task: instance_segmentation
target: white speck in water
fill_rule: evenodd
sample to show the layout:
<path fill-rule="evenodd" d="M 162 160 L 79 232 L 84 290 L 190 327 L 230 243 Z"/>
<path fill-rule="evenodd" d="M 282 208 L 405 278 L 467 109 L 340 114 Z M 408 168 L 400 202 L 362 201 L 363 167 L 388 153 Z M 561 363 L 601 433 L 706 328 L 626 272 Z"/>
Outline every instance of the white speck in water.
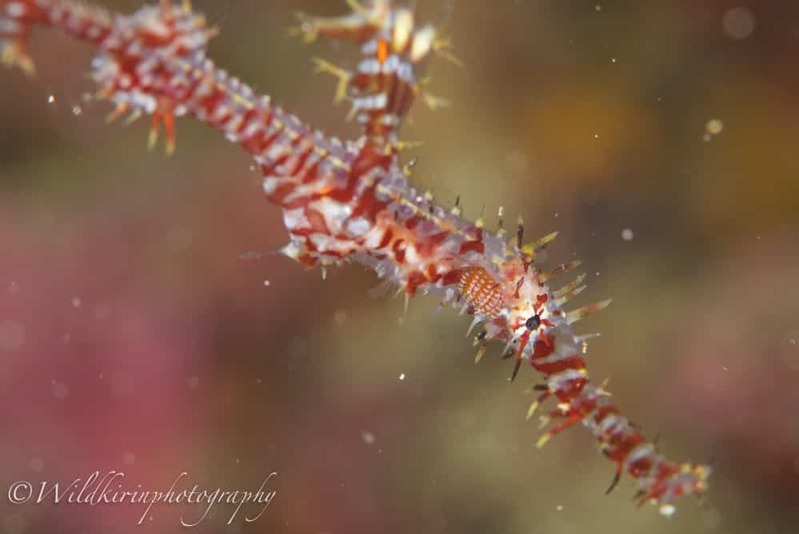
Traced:
<path fill-rule="evenodd" d="M 73 307 L 78 308 L 80 308 L 82 304 L 82 300 L 78 297 L 76 296 L 71 299 L 71 303 Z"/>
<path fill-rule="evenodd" d="M 599 134 L 594 134 L 594 138 L 597 139 L 599 139 Z"/>
<path fill-rule="evenodd" d="M 602 10 L 602 6 L 600 4 L 596 4 L 598 5 L 595 5 L 595 10 L 596 12 L 600 12 Z"/>
<path fill-rule="evenodd" d="M 110 316 L 111 312 L 111 308 L 110 304 L 103 302 L 104 303 L 99 303 L 95 305 L 94 310 L 94 315 L 97 320 L 102 320 L 106 319 Z"/>
<path fill-rule="evenodd" d="M 373 445 L 375 442 L 375 438 L 374 434 L 368 431 L 362 431 L 361 436 L 361 437 L 363 441 L 366 445 Z"/>
<path fill-rule="evenodd" d="M 634 233 L 632 229 L 626 228 L 621 231 L 621 236 L 624 241 L 632 241 L 634 237 Z"/>
<path fill-rule="evenodd" d="M 406 375 L 405 373 L 401 373 L 399 376 L 399 380 L 402 381 L 404 381 L 406 377 Z"/>
<path fill-rule="evenodd" d="M 674 505 L 668 504 L 664 504 L 660 506 L 659 511 L 660 514 L 668 517 L 673 516 L 676 511 L 676 507 Z"/>
<path fill-rule="evenodd" d="M 55 104 L 56 102 L 56 98 L 54 94 L 50 94 L 47 99 L 48 104 Z"/>
<path fill-rule="evenodd" d="M 263 282 L 263 286 L 266 287 L 270 287 L 271 283 L 271 281 L 267 279 L 266 278 Z"/>
<path fill-rule="evenodd" d="M 199 377 L 197 376 L 192 376 L 188 378 L 187 379 L 187 386 L 192 389 L 195 389 L 199 387 Z"/>
<path fill-rule="evenodd" d="M 616 63 L 617 61 L 617 57 L 616 59 L 615 57 L 611 59 L 611 63 Z"/>
<path fill-rule="evenodd" d="M 564 507 L 562 507 L 564 506 L 559 504 L 559 505 L 556 506 L 556 510 L 558 511 L 562 511 Z"/>
<path fill-rule="evenodd" d="M 715 118 L 708 121 L 705 126 L 706 132 L 711 135 L 717 135 L 721 133 L 723 129 L 723 122 L 719 119 Z"/>
<path fill-rule="evenodd" d="M 134 465 L 136 462 L 136 456 L 133 452 L 129 451 L 124 453 L 123 457 L 123 461 L 124 465 Z"/>
<path fill-rule="evenodd" d="M 750 9 L 746 7 L 739 6 L 730 8 L 725 11 L 722 17 L 722 28 L 725 35 L 731 39 L 740 40 L 749 37 L 754 31 L 756 22 L 754 15 Z"/>
<path fill-rule="evenodd" d="M 0 351 L 13 351 L 18 349 L 23 346 L 26 340 L 26 331 L 25 327 L 22 323 L 12 320 L 5 320 L 0 323 Z"/>
<path fill-rule="evenodd" d="M 59 400 L 63 400 L 67 397 L 69 393 L 69 389 L 67 385 L 61 382 L 56 382 L 54 381 L 52 385 L 52 393 L 55 398 Z"/>
<path fill-rule="evenodd" d="M 44 468 L 44 462 L 42 458 L 38 457 L 33 457 L 29 463 L 30 469 L 35 472 L 41 472 Z"/>
<path fill-rule="evenodd" d="M 81 107 L 82 106 L 76 105 L 72 107 L 72 113 L 74 116 L 78 116 L 82 115 L 83 111 Z"/>
<path fill-rule="evenodd" d="M 781 359 L 786 366 L 793 371 L 799 371 L 799 345 L 797 345 L 797 337 L 799 337 L 799 330 L 790 330 L 784 337 L 785 342 L 780 346 Z"/>

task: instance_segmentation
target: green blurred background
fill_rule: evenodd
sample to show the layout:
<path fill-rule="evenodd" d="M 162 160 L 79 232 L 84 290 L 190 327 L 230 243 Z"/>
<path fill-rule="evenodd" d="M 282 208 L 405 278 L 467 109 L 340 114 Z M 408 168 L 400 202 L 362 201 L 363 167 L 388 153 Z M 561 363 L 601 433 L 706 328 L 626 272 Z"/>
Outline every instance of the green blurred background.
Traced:
<path fill-rule="evenodd" d="M 449 26 L 463 69 L 439 60 L 430 65 L 431 91 L 453 101 L 450 111 L 415 110 L 403 136 L 423 142 L 413 181 L 447 205 L 459 195 L 470 218 L 505 207 L 507 220 L 523 214 L 529 238 L 560 230 L 550 261 L 581 257 L 592 287 L 578 305 L 612 296 L 613 306 L 578 325 L 581 332 L 602 331 L 588 353 L 592 376 L 607 379 L 617 402 L 672 458 L 713 462 L 715 471 L 704 507 L 687 499 L 669 521 L 650 507 L 635 511 L 629 480 L 605 497 L 613 470 L 581 427 L 564 433 L 538 452 L 536 424 L 524 422 L 532 370 L 508 386 L 509 365 L 493 350 L 475 367 L 465 319 L 425 298 L 414 299 L 405 317 L 401 300 L 369 296 L 376 277 L 357 265 L 331 270 L 326 281 L 277 255 L 246 261 L 243 252 L 274 250 L 286 241 L 279 210 L 266 202 L 249 159 L 215 133 L 187 118 L 178 122 L 178 151 L 172 158 L 146 150 L 147 120 L 125 128 L 102 124 L 108 105 L 85 100 L 92 50 L 52 32 L 37 30 L 31 43 L 39 74 L 33 82 L 14 71 L 0 71 L 0 480 L 4 493 L 13 480 L 69 481 L 95 470 L 123 470 L 130 485 L 160 490 L 184 470 L 203 488 L 256 489 L 271 470 L 279 471 L 276 499 L 258 522 L 226 524 L 233 507 L 219 506 L 196 532 L 364 533 L 369 532 L 471 533 L 796 532 L 799 523 L 799 2 L 505 0 L 494 2 L 460 1 Z M 348 43 L 319 42 L 308 47 L 285 35 L 294 11 L 334 15 L 346 11 L 342 1 L 205 1 L 196 3 L 223 32 L 209 47 L 216 62 L 314 125 L 343 138 L 358 135 L 356 126 L 343 123 L 347 107 L 332 105 L 334 80 L 311 74 L 310 56 L 318 55 L 350 67 L 357 55 Z M 139 527 L 140 506 L 11 506 L 3 494 L 0 504 L 0 532 L 178 532 L 180 514 L 195 510 L 160 506 Z M 437 17 L 442 1 L 419 2 L 423 15 Z M 137 9 L 138 1 L 104 2 L 126 13 Z"/>

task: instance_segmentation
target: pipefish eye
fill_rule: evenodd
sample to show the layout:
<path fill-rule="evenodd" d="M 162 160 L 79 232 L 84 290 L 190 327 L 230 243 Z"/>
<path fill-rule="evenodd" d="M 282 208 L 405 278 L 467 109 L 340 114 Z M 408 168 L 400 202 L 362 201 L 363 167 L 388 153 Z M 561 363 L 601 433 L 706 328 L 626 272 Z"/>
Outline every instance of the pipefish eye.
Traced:
<path fill-rule="evenodd" d="M 541 317 L 537 314 L 527 319 L 525 325 L 528 330 L 534 330 L 538 328 L 541 324 Z"/>

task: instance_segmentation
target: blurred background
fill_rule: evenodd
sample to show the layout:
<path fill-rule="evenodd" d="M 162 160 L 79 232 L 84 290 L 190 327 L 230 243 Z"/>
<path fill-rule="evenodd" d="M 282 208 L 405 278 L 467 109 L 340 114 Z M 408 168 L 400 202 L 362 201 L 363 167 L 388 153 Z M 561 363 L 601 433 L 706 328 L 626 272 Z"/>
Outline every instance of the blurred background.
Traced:
<path fill-rule="evenodd" d="M 405 317 L 401 299 L 369 296 L 377 278 L 357 265 L 331 270 L 326 281 L 275 254 L 248 261 L 243 252 L 274 250 L 286 241 L 279 210 L 266 202 L 249 159 L 215 133 L 187 118 L 178 122 L 178 151 L 172 158 L 146 150 L 147 122 L 105 127 L 106 104 L 88 101 L 90 49 L 50 31 L 36 31 L 31 44 L 39 75 L 29 82 L 18 71 L 0 71 L 0 460 L 2 492 L 15 480 L 70 482 L 95 470 L 124 470 L 126 486 L 165 490 L 182 470 L 201 488 L 255 490 L 272 470 L 277 496 L 257 522 L 246 524 L 240 515 L 227 526 L 233 506 L 220 506 L 194 531 L 310 533 L 412 532 L 437 533 L 708 532 L 793 532 L 799 523 L 799 4 L 792 2 L 503 0 L 458 3 L 449 27 L 463 69 L 439 60 L 430 65 L 431 91 L 454 102 L 450 110 L 431 112 L 418 105 L 403 135 L 423 142 L 413 181 L 449 205 L 458 194 L 469 218 L 505 207 L 508 221 L 523 214 L 529 238 L 559 230 L 550 262 L 581 257 L 592 287 L 578 305 L 613 296 L 613 306 L 577 325 L 581 332 L 601 331 L 588 353 L 593 378 L 607 379 L 617 402 L 675 460 L 712 461 L 715 470 L 704 506 L 686 499 L 670 521 L 630 503 L 634 485 L 625 479 L 609 497 L 603 494 L 614 472 L 583 428 L 575 428 L 536 451 L 537 425 L 525 422 L 526 388 L 538 378 L 529 370 L 508 386 L 511 367 L 494 347 L 478 366 L 464 333 L 469 321 L 429 299 L 414 299 Z M 209 52 L 219 64 L 331 135 L 355 137 L 356 126 L 342 122 L 348 109 L 332 104 L 334 80 L 310 73 L 314 54 L 351 67 L 357 54 L 348 43 L 321 42 L 308 46 L 285 35 L 294 11 L 334 15 L 346 11 L 343 1 L 196 1 L 221 32 Z M 178 531 L 181 513 L 191 522 L 201 511 L 177 506 L 155 507 L 140 527 L 141 506 L 13 506 L 0 498 L 0 533 Z M 443 0 L 419 2 L 423 15 L 437 18 Z M 139 1 L 103 2 L 126 13 L 137 9 Z"/>

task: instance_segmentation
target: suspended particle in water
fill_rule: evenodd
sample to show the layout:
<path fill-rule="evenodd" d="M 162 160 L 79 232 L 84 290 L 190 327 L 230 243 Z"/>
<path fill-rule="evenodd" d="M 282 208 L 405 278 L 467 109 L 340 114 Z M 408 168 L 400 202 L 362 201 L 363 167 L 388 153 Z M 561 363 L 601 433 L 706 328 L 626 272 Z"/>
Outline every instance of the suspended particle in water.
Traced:
<path fill-rule="evenodd" d="M 83 112 L 82 107 L 78 105 L 76 105 L 72 107 L 72 114 L 77 117 L 77 116 L 81 116 Z"/>
<path fill-rule="evenodd" d="M 703 139 L 706 143 L 711 140 L 713 136 L 720 134 L 723 130 L 723 122 L 719 119 L 714 118 L 708 121 L 705 126 L 705 132 L 703 135 Z"/>
<path fill-rule="evenodd" d="M 50 94 L 47 98 L 47 100 L 48 104 L 52 104 L 51 105 L 56 103 L 56 98 L 54 94 Z"/>
<path fill-rule="evenodd" d="M 405 373 L 401 373 L 399 376 L 399 380 L 402 381 L 404 381 L 406 377 L 406 375 Z"/>
<path fill-rule="evenodd" d="M 751 10 L 746 7 L 739 6 L 727 9 L 722 16 L 722 25 L 723 33 L 728 37 L 732 39 L 739 40 L 747 38 L 753 33 L 755 26 L 755 17 Z"/>
<path fill-rule="evenodd" d="M 69 393 L 69 389 L 67 385 L 61 382 L 54 381 L 52 385 L 52 393 L 55 398 L 59 400 L 65 399 Z"/>
<path fill-rule="evenodd" d="M 82 300 L 78 297 L 76 296 L 71 299 L 71 302 L 72 306 L 76 308 L 80 308 L 82 305 Z"/>
<path fill-rule="evenodd" d="M 361 436 L 361 437 L 363 441 L 366 445 L 373 445 L 375 442 L 375 438 L 374 434 L 368 431 L 362 431 Z"/>
<path fill-rule="evenodd" d="M 710 120 L 706 123 L 706 132 L 712 135 L 717 135 L 721 133 L 723 129 L 723 122 L 719 119 L 714 118 Z"/>
<path fill-rule="evenodd" d="M 797 337 L 799 337 L 799 330 L 791 330 L 785 336 L 785 341 L 780 348 L 781 358 L 785 366 L 794 371 L 799 371 L 799 345 L 797 342 Z"/>
<path fill-rule="evenodd" d="M 94 310 L 94 315 L 97 320 L 102 320 L 106 319 L 110 316 L 111 312 L 111 304 L 103 302 L 95 305 Z"/>
<path fill-rule="evenodd" d="M 263 286 L 266 287 L 270 287 L 271 283 L 271 281 L 267 279 L 266 278 L 263 282 Z"/>
<path fill-rule="evenodd" d="M 624 228 L 621 233 L 621 236 L 624 241 L 632 241 L 634 237 L 634 233 L 632 229 L 628 228 Z"/>

